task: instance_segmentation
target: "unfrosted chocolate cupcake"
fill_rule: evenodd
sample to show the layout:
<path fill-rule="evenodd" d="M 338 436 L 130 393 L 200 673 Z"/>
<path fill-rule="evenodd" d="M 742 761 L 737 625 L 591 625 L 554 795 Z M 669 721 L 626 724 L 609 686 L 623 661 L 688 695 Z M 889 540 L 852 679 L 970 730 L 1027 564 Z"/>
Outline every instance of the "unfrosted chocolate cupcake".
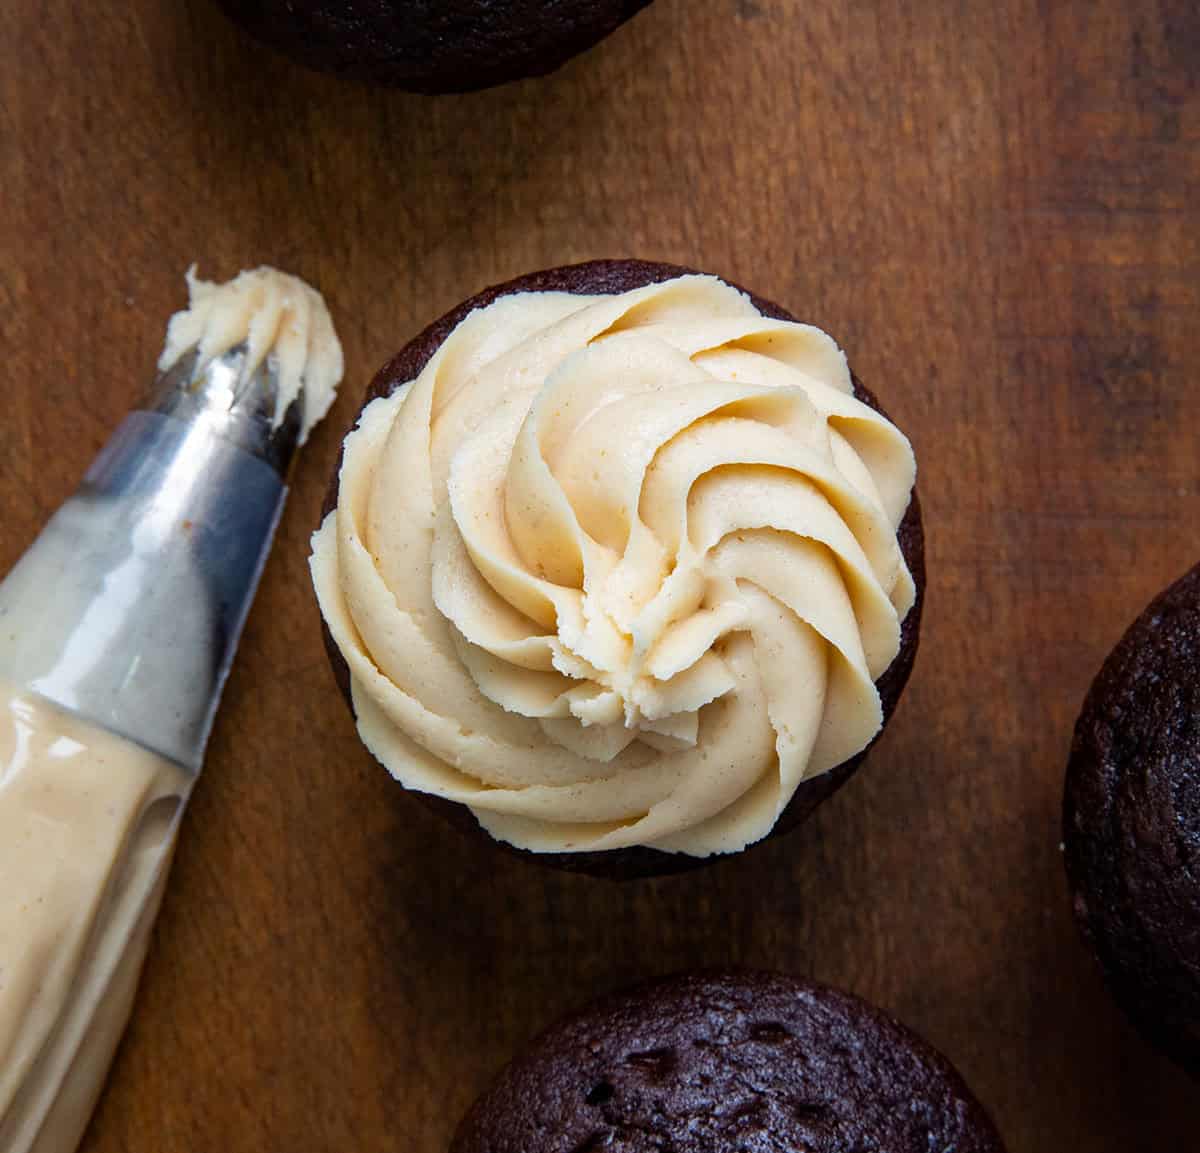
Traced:
<path fill-rule="evenodd" d="M 737 972 L 671 977 L 604 1000 L 546 1032 L 505 1070 L 462 1120 L 450 1153 L 645 1153 L 667 1149 L 675 1153 L 775 1153 L 781 1151 L 924 1153 L 1002 1153 L 1003 1145 L 989 1117 L 951 1065 L 928 1044 L 881 1011 L 847 994 L 778 974 Z"/>
<path fill-rule="evenodd" d="M 1197 566 L 1153 601 L 1118 643 L 1093 684 L 1078 721 L 1066 781 L 1064 820 L 1066 863 L 1076 917 L 1117 1000 L 1141 1031 L 1155 1044 L 1195 1074 L 1200 1075 L 1200 570 Z"/>
<path fill-rule="evenodd" d="M 897 704 L 916 654 L 924 576 L 922 538 L 911 448 L 824 333 L 718 279 L 673 266 L 621 259 L 536 273 L 482 292 L 430 326 L 378 373 L 331 485 L 311 561 L 331 658 L 365 744 L 395 777 L 462 825 L 547 865 L 621 878 L 682 870 L 791 829 L 851 776 Z"/>
<path fill-rule="evenodd" d="M 227 14 L 259 40 L 282 51 L 310 68 L 338 73 L 361 82 L 388 85 L 420 92 L 459 92 L 486 88 L 522 78 L 546 74 L 600 41 L 651 0 L 432 0 L 217 0 Z"/>

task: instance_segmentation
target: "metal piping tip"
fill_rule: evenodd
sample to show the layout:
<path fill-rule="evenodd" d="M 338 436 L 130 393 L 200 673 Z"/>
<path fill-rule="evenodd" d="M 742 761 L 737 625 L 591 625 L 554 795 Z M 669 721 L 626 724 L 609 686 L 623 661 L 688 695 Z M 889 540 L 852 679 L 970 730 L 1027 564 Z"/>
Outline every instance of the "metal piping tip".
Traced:
<path fill-rule="evenodd" d="M 199 350 L 189 351 L 157 379 L 145 409 L 184 421 L 205 425 L 219 436 L 269 464 L 282 478 L 286 476 L 299 444 L 302 427 L 303 391 L 297 394 L 277 421 L 276 412 L 280 389 L 276 357 L 268 355 L 249 374 L 244 371 L 249 348 L 244 341 L 199 367 Z"/>

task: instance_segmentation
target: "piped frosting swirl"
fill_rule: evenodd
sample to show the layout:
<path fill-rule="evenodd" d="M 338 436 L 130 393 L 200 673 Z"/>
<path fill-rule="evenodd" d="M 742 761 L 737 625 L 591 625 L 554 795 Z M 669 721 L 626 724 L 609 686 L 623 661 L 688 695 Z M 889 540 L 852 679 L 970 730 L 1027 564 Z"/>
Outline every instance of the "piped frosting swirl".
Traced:
<path fill-rule="evenodd" d="M 764 317 L 745 295 L 712 277 L 690 275 L 620 294 L 515 293 L 474 312 L 453 330 L 415 380 L 367 406 L 345 445 L 337 506 L 313 538 L 312 571 L 322 613 L 349 667 L 359 735 L 403 785 L 467 804 L 492 835 L 533 851 L 581 851 L 644 845 L 697 855 L 734 851 L 768 834 L 801 781 L 832 769 L 864 749 L 883 723 L 875 681 L 895 658 L 915 589 L 895 535 L 911 496 L 916 467 L 908 441 L 888 420 L 856 398 L 844 356 L 830 337 L 811 326 Z"/>

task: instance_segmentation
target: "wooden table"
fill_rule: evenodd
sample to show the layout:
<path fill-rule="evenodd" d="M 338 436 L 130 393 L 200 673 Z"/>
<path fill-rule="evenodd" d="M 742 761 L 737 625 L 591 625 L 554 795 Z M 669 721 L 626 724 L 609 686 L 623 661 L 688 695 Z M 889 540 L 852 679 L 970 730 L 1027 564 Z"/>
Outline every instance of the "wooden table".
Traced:
<path fill-rule="evenodd" d="M 345 395 L 306 450 L 195 796 L 133 1024 L 85 1147 L 92 1153 L 442 1150 L 464 1108 L 506 1058 L 559 1013 L 639 977 L 706 963 L 776 966 L 837 983 L 882 1004 L 946 1050 L 996 1117 L 1013 1153 L 1195 1149 L 1197 1087 L 1143 1045 L 1110 1002 L 1071 922 L 1059 850 L 1061 780 L 1076 709 L 1103 656 L 1148 598 L 1200 555 L 1200 18 L 1190 0 L 922 0 L 663 0 L 555 77 L 461 98 L 362 90 L 299 70 L 251 46 L 207 2 L 15 3 L 0 43 L 0 397 L 0 569 L 16 559 L 147 380 L 190 261 L 220 279 L 262 261 L 301 273 L 325 291 L 347 350 Z M 466 842 L 400 793 L 359 744 L 326 665 L 307 570 L 307 543 L 343 430 L 372 371 L 426 322 L 485 284 L 536 268 L 611 254 L 694 263 L 752 286 L 832 331 L 917 445 L 929 546 L 929 595 L 921 656 L 901 710 L 865 770 L 797 835 L 694 875 L 623 887 L 548 873 Z"/>

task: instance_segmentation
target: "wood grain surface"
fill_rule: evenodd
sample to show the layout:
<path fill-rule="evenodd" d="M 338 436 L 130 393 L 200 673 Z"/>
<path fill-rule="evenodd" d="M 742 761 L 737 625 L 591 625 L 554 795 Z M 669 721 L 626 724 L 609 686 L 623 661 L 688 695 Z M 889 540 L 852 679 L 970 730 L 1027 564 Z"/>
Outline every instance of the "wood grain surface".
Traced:
<path fill-rule="evenodd" d="M 1143 1045 L 1110 1002 L 1071 922 L 1058 843 L 1062 778 L 1075 713 L 1100 660 L 1148 598 L 1200 555 L 1200 15 L 1188 0 L 662 0 L 556 76 L 467 97 L 426 98 L 366 89 L 300 71 L 246 42 L 207 2 L 13 0 L 0 42 L 0 570 L 13 563 L 147 381 L 188 263 L 217 278 L 263 261 L 303 274 L 325 292 L 348 352 L 345 395 L 306 449 L 191 809 L 135 1017 L 85 1147 L 90 1153 L 441 1150 L 466 1105 L 514 1050 L 563 1011 L 635 978 L 699 964 L 771 965 L 838 984 L 882 1004 L 943 1048 L 992 1110 L 1014 1153 L 1196 1149 L 1197 1087 Z M 545 872 L 463 840 L 398 791 L 358 743 L 324 658 L 305 558 L 327 476 L 368 375 L 422 325 L 485 284 L 540 267 L 613 254 L 696 264 L 751 286 L 832 332 L 917 445 L 928 540 L 929 594 L 917 672 L 893 724 L 861 774 L 796 835 L 696 874 L 624 887 Z"/>

